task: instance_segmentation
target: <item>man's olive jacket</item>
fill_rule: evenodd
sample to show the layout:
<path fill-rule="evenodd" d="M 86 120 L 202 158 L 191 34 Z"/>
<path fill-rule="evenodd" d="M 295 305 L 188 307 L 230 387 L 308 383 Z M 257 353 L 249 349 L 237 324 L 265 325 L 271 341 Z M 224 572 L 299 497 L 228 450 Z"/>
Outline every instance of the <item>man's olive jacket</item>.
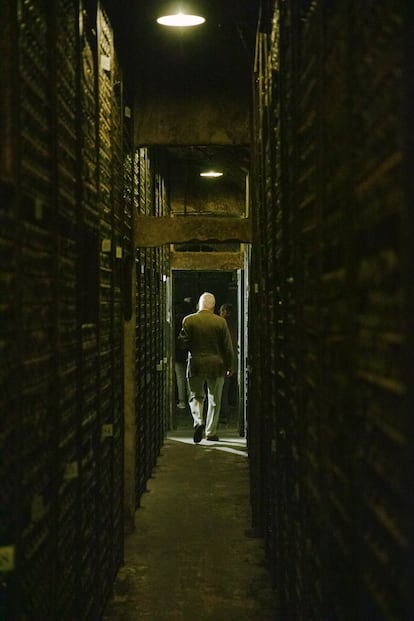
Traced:
<path fill-rule="evenodd" d="M 224 376 L 227 370 L 231 369 L 234 355 L 231 336 L 227 323 L 225 319 L 207 310 L 202 310 L 192 314 L 188 315 L 183 319 L 182 328 L 178 338 L 183 347 L 187 348 L 190 353 L 188 360 L 187 377 L 201 375 L 208 377 L 217 377 Z"/>

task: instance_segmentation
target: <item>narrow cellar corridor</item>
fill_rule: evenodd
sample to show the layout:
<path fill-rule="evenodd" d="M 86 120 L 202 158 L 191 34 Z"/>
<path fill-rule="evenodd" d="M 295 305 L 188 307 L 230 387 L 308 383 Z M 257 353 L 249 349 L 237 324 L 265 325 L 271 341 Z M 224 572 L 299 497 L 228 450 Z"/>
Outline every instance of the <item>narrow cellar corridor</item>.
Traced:
<path fill-rule="evenodd" d="M 392 0 L 190 0 L 181 8 L 172 0 L 19 0 L 0 2 L 0 354 L 0 621 L 391 621 L 414 621 L 414 56 L 414 4 Z M 183 302 L 194 305 L 205 290 L 232 311 L 221 333 L 230 361 L 230 338 L 237 353 L 236 372 L 228 385 L 216 441 L 192 443 L 188 405 L 178 394 L 176 334 Z"/>

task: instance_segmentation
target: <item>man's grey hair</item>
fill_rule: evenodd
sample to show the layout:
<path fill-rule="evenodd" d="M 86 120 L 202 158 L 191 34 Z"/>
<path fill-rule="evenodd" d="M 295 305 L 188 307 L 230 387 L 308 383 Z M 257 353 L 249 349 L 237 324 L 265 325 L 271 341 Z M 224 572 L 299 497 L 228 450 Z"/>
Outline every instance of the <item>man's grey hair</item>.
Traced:
<path fill-rule="evenodd" d="M 200 310 L 207 310 L 214 311 L 215 305 L 215 297 L 212 293 L 206 292 L 205 292 L 200 296 L 198 306 L 199 311 Z"/>

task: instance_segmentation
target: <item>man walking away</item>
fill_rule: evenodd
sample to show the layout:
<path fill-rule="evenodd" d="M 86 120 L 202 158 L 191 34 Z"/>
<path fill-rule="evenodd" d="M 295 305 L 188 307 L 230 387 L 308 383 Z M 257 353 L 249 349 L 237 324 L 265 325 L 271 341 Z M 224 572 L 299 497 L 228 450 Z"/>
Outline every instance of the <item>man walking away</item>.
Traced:
<path fill-rule="evenodd" d="M 189 395 L 189 403 L 194 425 L 194 442 L 198 443 L 202 440 L 204 429 L 207 441 L 218 441 L 217 430 L 220 411 L 221 399 L 225 375 L 232 373 L 233 351 L 232 340 L 226 320 L 214 313 L 215 305 L 215 298 L 212 293 L 206 292 L 200 296 L 197 312 L 186 316 L 183 320 L 179 340 L 183 347 L 188 349 L 187 376 Z M 203 406 L 205 398 L 205 383 L 207 387 L 208 405 L 205 424 L 203 418 Z"/>

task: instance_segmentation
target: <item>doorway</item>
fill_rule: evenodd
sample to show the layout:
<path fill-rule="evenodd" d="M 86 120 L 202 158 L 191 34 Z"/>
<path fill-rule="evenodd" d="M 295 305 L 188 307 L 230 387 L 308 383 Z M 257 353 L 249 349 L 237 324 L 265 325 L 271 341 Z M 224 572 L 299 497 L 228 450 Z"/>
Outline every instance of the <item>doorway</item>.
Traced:
<path fill-rule="evenodd" d="M 200 295 L 206 291 L 213 293 L 216 299 L 216 306 L 215 311 L 218 315 L 221 304 L 231 304 L 232 311 L 228 321 L 230 330 L 233 336 L 237 363 L 234 376 L 226 388 L 226 402 L 223 401 L 223 409 L 220 415 L 219 428 L 237 428 L 242 436 L 244 432 L 244 405 L 242 401 L 244 390 L 241 355 L 245 348 L 240 339 L 244 334 L 245 314 L 240 302 L 244 297 L 239 290 L 242 282 L 240 275 L 241 270 L 226 271 L 222 270 L 211 271 L 201 270 L 172 270 L 172 314 L 172 334 L 174 338 L 180 328 L 181 319 L 178 311 L 185 299 L 191 308 L 190 312 L 194 312 Z M 173 428 L 190 428 L 192 424 L 192 419 L 187 403 L 185 409 L 178 407 L 179 400 L 177 382 L 175 374 L 173 372 L 172 399 L 172 414 L 171 418 Z M 175 337 L 171 348 L 173 359 L 172 367 L 174 370 L 175 354 Z"/>

